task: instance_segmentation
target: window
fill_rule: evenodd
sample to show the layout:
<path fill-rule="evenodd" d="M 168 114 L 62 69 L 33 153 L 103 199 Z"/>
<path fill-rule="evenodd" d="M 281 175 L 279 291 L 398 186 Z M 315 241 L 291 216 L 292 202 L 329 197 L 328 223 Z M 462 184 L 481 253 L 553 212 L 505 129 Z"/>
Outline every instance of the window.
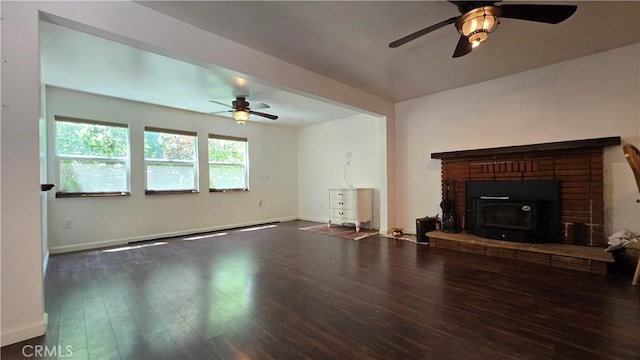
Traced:
<path fill-rule="evenodd" d="M 56 193 L 56 197 L 129 195 L 129 137 L 127 124 L 115 124 L 96 121 L 55 117 L 55 149 L 59 191 Z"/>
<path fill-rule="evenodd" d="M 146 127 L 144 137 L 144 145 L 146 180 L 146 194 L 197 192 L 197 159 L 196 155 L 197 141 L 196 133 L 183 131 L 161 129 Z"/>
<path fill-rule="evenodd" d="M 209 173 L 209 187 L 212 192 L 218 191 L 237 190 L 248 191 L 248 161 L 247 157 L 248 151 L 248 143 L 246 138 L 241 138 L 210 134 L 208 141 Z"/>

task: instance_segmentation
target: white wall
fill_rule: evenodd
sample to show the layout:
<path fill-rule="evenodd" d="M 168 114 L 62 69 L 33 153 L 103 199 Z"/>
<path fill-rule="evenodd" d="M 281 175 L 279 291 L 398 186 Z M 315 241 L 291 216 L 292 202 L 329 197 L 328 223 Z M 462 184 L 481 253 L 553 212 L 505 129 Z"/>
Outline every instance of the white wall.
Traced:
<path fill-rule="evenodd" d="M 43 301 L 42 245 L 41 240 L 41 212 L 38 129 L 40 93 L 38 38 L 38 15 L 35 6 L 31 3 L 7 2 L 0 3 L 2 15 L 1 27 L 2 37 L 2 76 L 1 169 L 1 259 L 1 345 L 5 345 L 43 334 L 46 328 Z"/>
<path fill-rule="evenodd" d="M 297 188 L 299 196 L 298 203 L 298 210 L 299 218 L 314 221 L 327 222 L 329 213 L 328 204 L 329 188 L 344 188 L 348 187 L 345 177 L 345 164 L 347 160 L 347 152 L 351 153 L 350 165 L 347 166 L 347 179 L 355 188 L 374 188 L 374 214 L 373 227 L 378 228 L 380 224 L 380 197 L 382 164 L 385 157 L 383 140 L 385 119 L 377 118 L 367 115 L 358 115 L 351 117 L 304 128 L 298 130 L 298 183 Z"/>
<path fill-rule="evenodd" d="M 46 98 L 47 118 L 49 129 L 53 128 L 54 115 L 111 122 L 125 123 L 129 125 L 131 148 L 131 196 L 104 198 L 55 198 L 54 190 L 50 192 L 48 211 L 50 252 L 55 253 L 123 243 L 134 240 L 139 240 L 275 221 L 295 219 L 297 214 L 297 195 L 294 190 L 297 184 L 296 130 L 269 124 L 249 122 L 242 127 L 229 118 L 190 112 L 52 87 L 47 87 Z M 197 132 L 199 143 L 199 194 L 145 195 L 143 134 L 145 125 L 163 128 Z M 206 146 L 208 133 L 247 137 L 249 142 L 250 192 L 209 193 Z M 49 149 L 49 179 L 58 179 L 55 173 L 54 142 L 51 139 Z M 64 229 L 65 220 L 72 220 L 72 229 Z"/>
<path fill-rule="evenodd" d="M 621 48 L 474 85 L 396 104 L 396 204 L 398 225 L 415 232 L 415 218 L 440 213 L 440 160 L 430 159 L 430 153 L 437 152 L 616 136 L 622 136 L 622 141 L 640 145 L 640 84 L 639 80 L 640 44 Z M 640 206 L 634 201 L 638 196 L 631 171 L 626 162 L 620 146 L 605 149 L 604 159 L 605 235 L 623 228 L 640 233 Z"/>

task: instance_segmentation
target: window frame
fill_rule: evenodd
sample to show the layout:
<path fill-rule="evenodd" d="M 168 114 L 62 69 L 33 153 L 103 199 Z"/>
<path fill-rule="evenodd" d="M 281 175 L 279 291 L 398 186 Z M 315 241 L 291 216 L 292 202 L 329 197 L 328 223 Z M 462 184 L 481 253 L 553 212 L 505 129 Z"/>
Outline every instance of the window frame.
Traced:
<path fill-rule="evenodd" d="M 191 131 L 161 128 L 150 126 L 145 126 L 143 133 L 143 151 L 144 175 L 145 195 L 155 195 L 178 194 L 199 193 L 199 173 L 198 150 L 198 139 L 197 132 Z M 156 159 L 147 159 L 145 154 L 144 147 L 146 144 L 146 132 L 164 133 L 165 134 L 190 136 L 194 137 L 193 160 L 178 160 Z M 193 188 L 189 189 L 170 189 L 156 190 L 148 188 L 148 178 L 147 174 L 148 164 L 174 164 L 178 165 L 187 164 L 192 164 L 193 170 Z"/>
<path fill-rule="evenodd" d="M 208 182 L 209 192 L 244 192 L 250 190 L 249 181 L 249 145 L 248 138 L 215 134 L 209 133 L 207 141 L 207 153 L 208 175 L 209 175 Z M 245 146 L 244 157 L 244 161 L 241 163 L 226 163 L 212 161 L 209 157 L 209 148 L 210 140 L 225 140 L 230 141 L 243 142 Z M 245 186 L 240 188 L 211 188 L 211 165 L 231 165 L 235 166 L 242 165 L 244 170 L 244 182 Z"/>
<path fill-rule="evenodd" d="M 70 117 L 66 116 L 59 116 L 55 115 L 53 123 L 53 139 L 55 172 L 55 177 L 58 183 L 61 187 L 61 175 L 62 177 L 61 164 L 62 160 L 77 160 L 103 162 L 107 160 L 117 163 L 123 163 L 125 170 L 125 181 L 126 189 L 123 191 L 95 191 L 87 192 L 65 191 L 56 191 L 55 198 L 97 197 L 131 196 L 131 140 L 129 124 Z M 59 122 L 72 123 L 123 128 L 126 130 L 127 147 L 127 155 L 123 157 L 95 156 L 91 155 L 60 155 L 58 149 L 58 139 L 57 128 Z"/>

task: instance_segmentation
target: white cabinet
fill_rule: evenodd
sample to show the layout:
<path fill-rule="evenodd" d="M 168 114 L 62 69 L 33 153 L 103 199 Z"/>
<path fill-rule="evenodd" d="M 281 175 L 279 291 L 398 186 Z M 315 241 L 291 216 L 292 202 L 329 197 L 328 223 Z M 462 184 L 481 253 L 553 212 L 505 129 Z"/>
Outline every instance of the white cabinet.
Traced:
<path fill-rule="evenodd" d="M 362 223 L 368 222 L 371 227 L 372 215 L 372 211 L 373 189 L 366 189 L 346 188 L 344 189 L 330 189 L 329 194 L 330 200 L 329 205 L 330 217 L 327 226 L 330 227 L 332 223 L 337 224 L 355 224 L 358 233 Z"/>

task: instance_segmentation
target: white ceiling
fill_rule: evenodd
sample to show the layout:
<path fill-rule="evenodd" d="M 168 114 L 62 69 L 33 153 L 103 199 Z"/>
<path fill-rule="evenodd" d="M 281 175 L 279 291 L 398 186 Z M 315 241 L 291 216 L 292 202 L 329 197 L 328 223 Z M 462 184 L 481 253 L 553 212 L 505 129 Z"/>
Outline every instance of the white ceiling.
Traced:
<path fill-rule="evenodd" d="M 258 82 L 246 80 L 216 66 L 203 67 L 56 25 L 41 20 L 40 26 L 41 58 L 41 79 L 44 84 L 85 92 L 182 109 L 206 114 L 222 112 L 216 116 L 231 116 L 226 112 L 229 108 L 210 102 L 210 100 L 231 104 L 234 96 L 245 95 L 252 104 L 263 102 L 271 108 L 255 110 L 262 112 L 278 115 L 279 119 L 275 121 L 256 116 L 251 116 L 252 121 L 268 123 L 299 128 L 359 114 L 353 110 L 275 88 L 266 86 Z"/>
<path fill-rule="evenodd" d="M 577 13 L 563 23 L 552 25 L 503 18 L 499 27 L 482 45 L 467 56 L 455 59 L 451 57 L 459 36 L 454 26 L 449 25 L 396 49 L 387 48 L 388 43 L 422 28 L 459 14 L 455 6 L 445 1 L 331 1 L 144 1 L 138 3 L 184 22 L 391 101 L 398 102 L 500 77 L 640 42 L 640 1 L 584 1 L 552 2 L 578 5 Z M 48 83 L 63 87 L 202 112 L 221 111 L 225 108 L 207 101 L 231 102 L 233 95 L 250 95 L 250 101 L 268 103 L 272 108 L 264 111 L 279 115 L 278 125 L 300 127 L 357 114 L 353 110 L 236 77 L 212 64 L 204 68 L 43 22 L 42 32 L 43 78 Z M 532 0 L 524 3 L 544 3 Z"/>

